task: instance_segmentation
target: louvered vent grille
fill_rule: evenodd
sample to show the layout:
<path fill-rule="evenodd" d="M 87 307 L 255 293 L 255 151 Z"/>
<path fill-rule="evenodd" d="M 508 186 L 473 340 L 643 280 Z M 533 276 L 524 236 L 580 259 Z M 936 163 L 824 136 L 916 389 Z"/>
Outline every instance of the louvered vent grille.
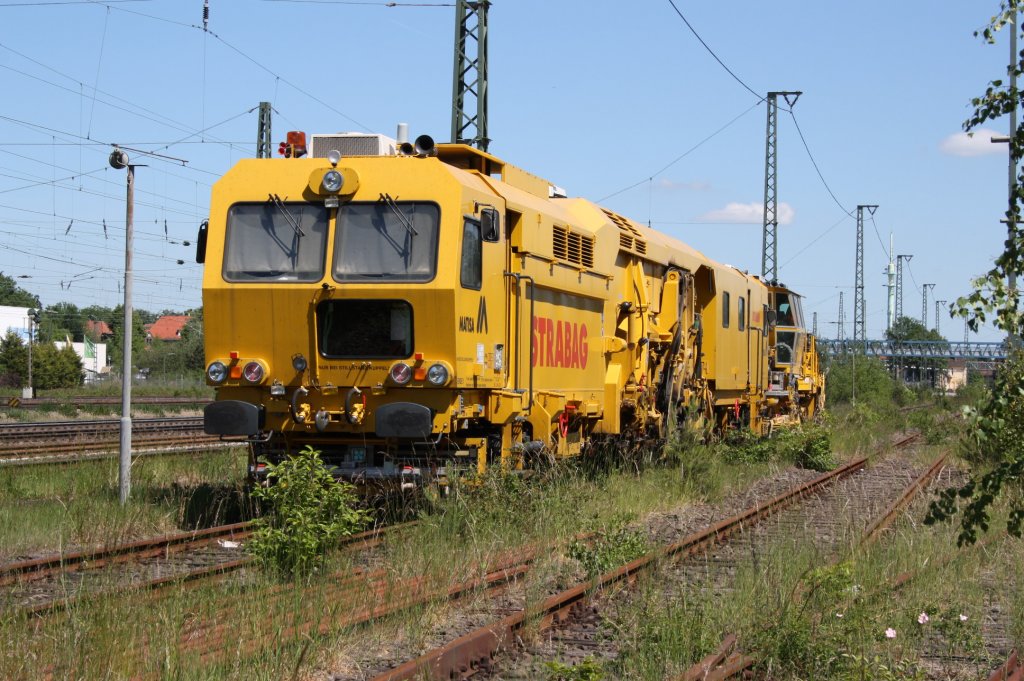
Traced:
<path fill-rule="evenodd" d="M 587 268 L 592 268 L 594 260 L 594 242 L 593 238 L 585 236 L 569 231 L 563 227 L 553 226 L 553 254 L 555 258 Z"/>
<path fill-rule="evenodd" d="M 566 229 L 556 226 L 553 229 L 553 254 L 556 259 L 568 260 L 568 241 Z"/>
<path fill-rule="evenodd" d="M 581 264 L 585 267 L 592 268 L 594 263 L 594 242 L 592 238 L 583 237 L 581 241 Z"/>
<path fill-rule="evenodd" d="M 640 232 L 627 220 L 621 216 L 604 208 L 603 211 L 608 217 L 620 229 L 620 249 L 633 251 L 639 254 L 644 255 L 647 251 L 646 242 L 640 236 Z"/>

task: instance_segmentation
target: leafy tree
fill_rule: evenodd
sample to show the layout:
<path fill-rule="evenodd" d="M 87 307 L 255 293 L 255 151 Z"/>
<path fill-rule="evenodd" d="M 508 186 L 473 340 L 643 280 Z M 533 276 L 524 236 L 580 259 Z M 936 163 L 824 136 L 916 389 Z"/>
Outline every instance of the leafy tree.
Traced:
<path fill-rule="evenodd" d="M 905 389 L 894 380 L 881 360 L 863 355 L 851 353 L 832 357 L 827 362 L 828 372 L 826 381 L 828 401 L 833 404 L 849 403 L 854 401 L 867 403 L 874 407 L 883 408 L 895 401 L 903 401 Z"/>
<path fill-rule="evenodd" d="M 67 302 L 59 302 L 44 309 L 39 327 L 38 339 L 42 341 L 62 341 L 69 337 L 76 342 L 82 342 L 84 334 L 84 323 L 81 311 L 74 304 Z"/>
<path fill-rule="evenodd" d="M 19 307 L 33 307 L 37 308 L 41 307 L 40 299 L 34 294 L 28 292 L 17 286 L 14 278 L 0 273 L 0 305 Z"/>
<path fill-rule="evenodd" d="M 123 306 L 118 306 L 111 311 L 112 315 L 108 323 L 111 327 L 113 334 L 108 346 L 108 355 L 112 366 L 120 369 L 123 365 L 123 342 L 124 310 Z M 133 310 L 132 321 L 132 365 L 136 365 L 146 348 L 144 322 L 144 311 Z"/>
<path fill-rule="evenodd" d="M 185 369 L 204 371 L 205 367 L 204 326 L 203 307 L 188 311 L 191 318 L 182 330 L 181 339 L 178 344 L 182 355 Z"/>
<path fill-rule="evenodd" d="M 28 350 L 21 338 L 15 332 L 9 331 L 0 342 L 0 383 L 6 386 L 23 387 L 27 384 Z"/>
<path fill-rule="evenodd" d="M 144 367 L 150 369 L 150 375 L 167 376 L 178 376 L 185 372 L 186 367 L 185 356 L 181 353 L 181 341 L 164 341 L 153 339 L 144 349 L 141 353 L 135 353 L 138 357 L 138 364 L 140 368 Z"/>
<path fill-rule="evenodd" d="M 72 388 L 81 385 L 84 379 L 81 360 L 69 344 L 59 350 L 53 342 L 36 344 L 33 347 L 33 381 L 36 388 L 43 389 Z"/>
<path fill-rule="evenodd" d="M 1019 432 L 1024 414 L 1024 362 L 1019 354 L 998 373 L 991 395 L 974 414 L 974 436 L 977 454 L 993 466 L 990 470 L 973 474 L 968 482 L 960 488 L 948 488 L 930 506 L 926 522 L 944 521 L 960 515 L 959 543 L 974 543 L 979 530 L 987 531 L 991 503 L 1008 489 L 1020 492 L 1024 478 L 1024 440 Z M 952 310 L 975 330 L 987 320 L 1009 335 L 1019 338 L 1024 334 L 1024 315 L 1019 304 L 1019 290 L 1008 285 L 1008 277 L 1024 277 L 1024 230 L 1021 226 L 1021 210 L 1024 205 L 1024 172 L 1019 164 L 1024 152 L 1024 123 L 1023 119 L 1009 137 L 1009 154 L 1018 172 L 1012 184 L 1006 215 L 1008 228 L 1003 252 L 995 259 L 993 268 L 972 283 L 972 292 L 956 301 Z M 983 95 L 972 99 L 973 111 L 963 127 L 968 133 L 1021 107 L 1024 102 L 1024 91 L 1000 79 L 990 82 Z M 1024 0 L 1002 0 L 997 13 L 982 30 L 974 33 L 992 45 L 1002 29 L 1024 32 L 1021 20 L 1024 9 Z M 1019 494 L 1009 494 L 1011 509 L 1007 530 L 1020 538 L 1024 514 L 1024 502 Z M 1020 76 L 1024 71 L 1024 52 L 1019 52 L 1008 66 L 1006 74 Z"/>
<path fill-rule="evenodd" d="M 946 339 L 934 329 L 928 329 L 918 320 L 904 316 L 896 320 L 891 328 L 885 332 L 887 339 L 895 341 L 945 341 Z M 931 375 L 933 379 L 933 386 L 935 376 L 946 369 L 948 362 L 943 359 L 924 359 L 916 358 L 910 361 L 915 368 L 911 370 L 916 373 L 920 369 L 919 377 Z M 906 361 L 901 359 L 898 370 L 902 376 L 906 377 L 905 368 Z"/>
<path fill-rule="evenodd" d="M 922 323 L 915 319 L 904 316 L 896 320 L 891 328 L 886 331 L 886 338 L 890 340 L 899 341 L 942 341 L 947 340 L 934 329 L 929 330 Z"/>

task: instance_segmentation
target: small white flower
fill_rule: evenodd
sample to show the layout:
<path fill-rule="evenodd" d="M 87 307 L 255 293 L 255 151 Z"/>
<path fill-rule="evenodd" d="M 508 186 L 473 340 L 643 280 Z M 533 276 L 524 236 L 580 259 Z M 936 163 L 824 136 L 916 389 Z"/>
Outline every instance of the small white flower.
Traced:
<path fill-rule="evenodd" d="M 964 622 L 968 620 L 968 616 L 964 614 L 961 613 L 959 616 L 959 620 L 962 622 Z"/>
<path fill-rule="evenodd" d="M 897 638 L 896 637 L 896 630 L 890 627 L 885 630 L 885 634 L 886 638 L 891 639 Z"/>
<path fill-rule="evenodd" d="M 929 620 L 927 613 L 921 612 L 917 618 L 917 622 L 922 625 L 927 623 Z"/>
<path fill-rule="evenodd" d="M 837 612 L 836 615 L 837 618 L 843 618 L 843 613 Z"/>

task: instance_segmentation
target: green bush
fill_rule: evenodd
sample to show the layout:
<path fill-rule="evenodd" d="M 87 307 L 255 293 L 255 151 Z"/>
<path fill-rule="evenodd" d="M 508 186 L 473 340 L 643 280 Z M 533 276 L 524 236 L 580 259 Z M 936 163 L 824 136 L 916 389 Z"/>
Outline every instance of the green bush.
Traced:
<path fill-rule="evenodd" d="M 650 548 L 646 535 L 642 531 L 626 527 L 627 518 L 619 517 L 612 521 L 609 528 L 598 532 L 596 538 L 589 542 L 575 541 L 570 545 L 568 553 L 569 557 L 578 561 L 590 577 L 603 574 L 613 569 L 621 566 L 647 553 Z"/>
<path fill-rule="evenodd" d="M 266 513 L 255 520 L 256 528 L 247 549 L 267 566 L 286 576 L 307 576 L 319 567 L 327 551 L 336 546 L 339 540 L 366 525 L 370 518 L 369 512 L 356 507 L 357 499 L 354 488 L 349 484 L 335 480 L 323 464 L 318 451 L 308 445 L 304 450 L 276 465 L 269 466 L 268 486 L 253 488 L 252 497 L 266 507 Z"/>
<path fill-rule="evenodd" d="M 547 669 L 547 681 L 600 681 L 605 678 L 605 672 L 602 663 L 591 656 L 574 665 L 570 665 L 555 661 L 544 662 Z"/>
<path fill-rule="evenodd" d="M 777 461 L 792 463 L 801 467 L 819 471 L 830 470 L 835 467 L 830 441 L 827 429 L 818 425 L 805 425 L 800 427 L 779 430 L 768 438 L 759 437 L 748 430 L 742 430 L 729 434 L 724 446 L 724 457 L 727 462 L 738 464 L 750 464 Z"/>

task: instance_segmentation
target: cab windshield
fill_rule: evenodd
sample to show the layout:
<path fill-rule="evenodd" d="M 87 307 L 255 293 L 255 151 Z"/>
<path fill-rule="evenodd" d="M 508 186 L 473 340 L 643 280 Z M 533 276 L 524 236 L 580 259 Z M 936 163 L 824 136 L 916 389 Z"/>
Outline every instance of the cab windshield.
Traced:
<path fill-rule="evenodd" d="M 332 272 L 335 281 L 378 281 L 428 282 L 433 279 L 436 271 L 439 218 L 439 209 L 436 204 L 423 202 L 398 202 L 383 194 L 381 200 L 373 203 L 348 203 L 339 207 L 334 242 L 334 260 Z"/>
<path fill-rule="evenodd" d="M 328 220 L 328 209 L 321 204 L 303 203 L 286 203 L 272 196 L 266 203 L 237 203 L 228 210 L 223 268 L 224 279 L 231 282 L 278 281 L 311 282 L 323 278 Z"/>

